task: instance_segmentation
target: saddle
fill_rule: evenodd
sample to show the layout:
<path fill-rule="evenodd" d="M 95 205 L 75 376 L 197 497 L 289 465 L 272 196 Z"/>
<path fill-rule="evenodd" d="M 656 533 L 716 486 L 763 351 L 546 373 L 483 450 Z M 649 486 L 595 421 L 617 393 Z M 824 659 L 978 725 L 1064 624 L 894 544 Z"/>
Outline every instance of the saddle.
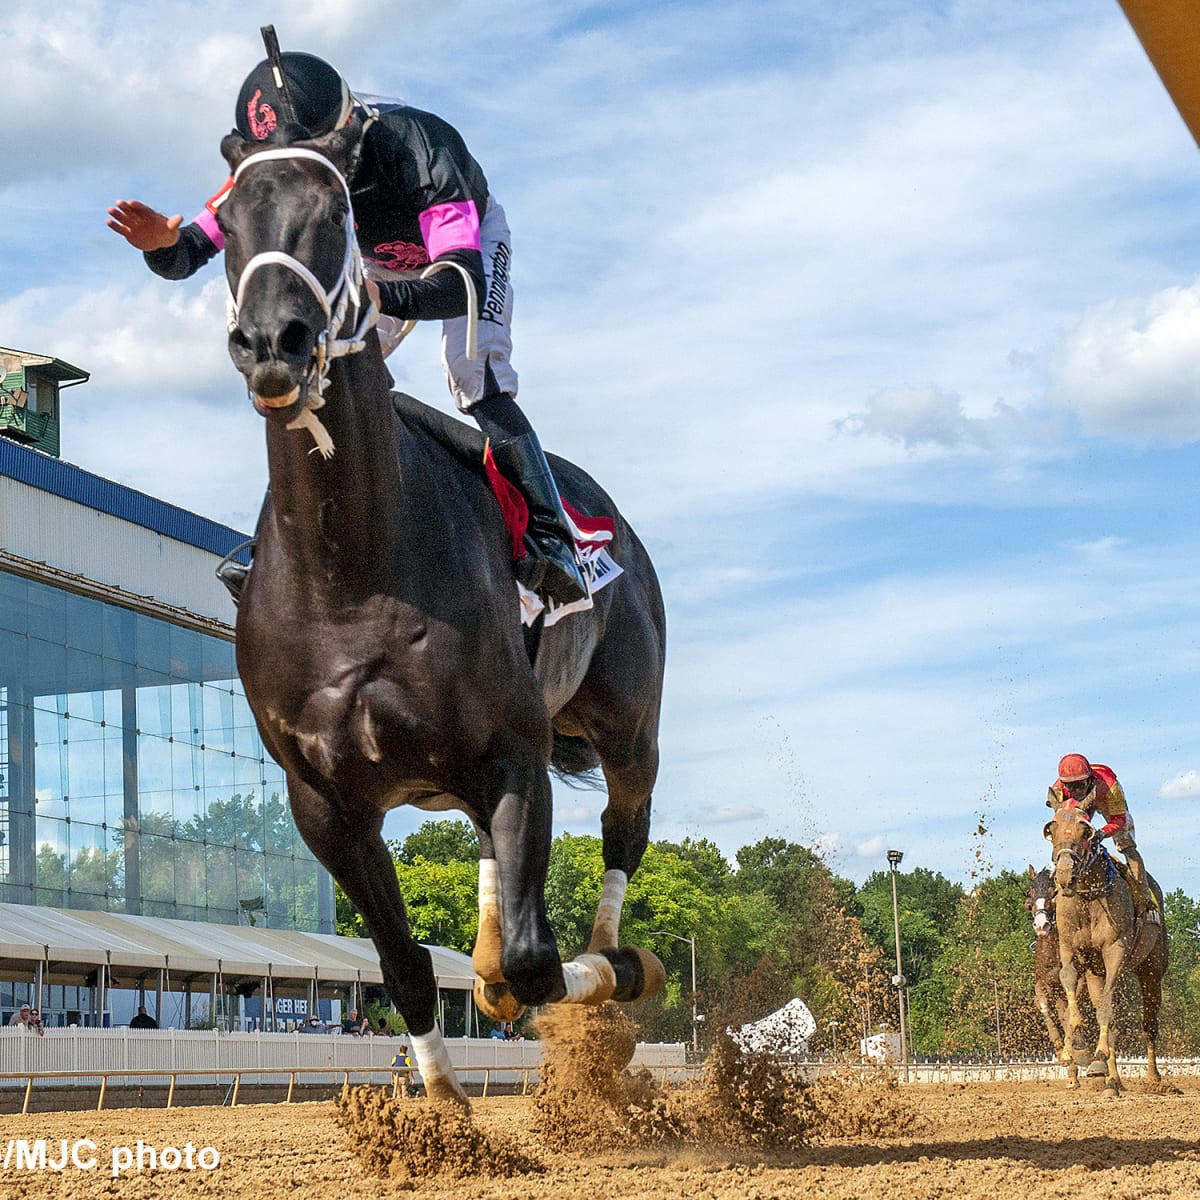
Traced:
<path fill-rule="evenodd" d="M 518 489 L 503 475 L 494 461 L 483 434 L 468 424 L 402 392 L 391 392 L 393 407 L 401 420 L 424 431 L 472 470 L 484 474 L 497 501 L 509 535 L 510 553 L 514 562 L 526 556 L 525 534 L 529 518 L 528 505 Z M 567 605 L 553 606 L 547 611 L 541 598 L 518 583 L 523 624 L 532 627 L 544 611 L 543 625 L 549 627 L 570 613 L 592 608 L 592 595 L 622 574 L 622 569 L 607 552 L 615 531 L 611 518 L 590 516 L 581 512 L 563 495 L 563 506 L 571 526 L 577 553 L 589 592 L 588 597 Z"/>

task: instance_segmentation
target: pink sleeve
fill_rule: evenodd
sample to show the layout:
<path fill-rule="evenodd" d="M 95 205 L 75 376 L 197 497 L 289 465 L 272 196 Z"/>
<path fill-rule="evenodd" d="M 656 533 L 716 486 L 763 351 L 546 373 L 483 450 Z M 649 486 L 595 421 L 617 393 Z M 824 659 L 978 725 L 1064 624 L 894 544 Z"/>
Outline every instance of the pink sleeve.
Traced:
<path fill-rule="evenodd" d="M 224 249 L 224 239 L 218 225 L 216 216 L 206 208 L 192 220 L 203 232 L 218 250 Z"/>
<path fill-rule="evenodd" d="M 481 249 L 479 215 L 474 201 L 439 203 L 423 211 L 419 216 L 419 223 L 423 239 L 431 262 L 447 251 L 458 249 Z"/>

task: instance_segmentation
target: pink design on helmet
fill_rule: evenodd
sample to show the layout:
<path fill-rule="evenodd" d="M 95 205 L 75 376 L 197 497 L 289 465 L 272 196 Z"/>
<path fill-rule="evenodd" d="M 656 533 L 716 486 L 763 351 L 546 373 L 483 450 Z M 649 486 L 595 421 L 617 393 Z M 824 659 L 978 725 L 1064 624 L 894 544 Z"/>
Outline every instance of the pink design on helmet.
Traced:
<path fill-rule="evenodd" d="M 277 126 L 277 118 L 273 108 L 268 102 L 262 102 L 262 90 L 257 88 L 247 104 L 247 119 L 253 136 L 256 140 L 264 141 Z"/>

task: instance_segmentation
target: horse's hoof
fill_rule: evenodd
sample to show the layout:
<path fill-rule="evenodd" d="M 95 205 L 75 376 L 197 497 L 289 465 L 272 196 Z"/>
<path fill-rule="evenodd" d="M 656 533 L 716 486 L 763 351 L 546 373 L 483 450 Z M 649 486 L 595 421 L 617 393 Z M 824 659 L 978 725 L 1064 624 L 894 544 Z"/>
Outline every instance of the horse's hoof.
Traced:
<path fill-rule="evenodd" d="M 1103 1077 L 1108 1075 L 1108 1065 L 1106 1060 L 1102 1058 L 1097 1058 L 1090 1061 L 1087 1067 L 1086 1074 L 1089 1078 Z"/>
<path fill-rule="evenodd" d="M 630 1002 L 658 994 L 664 989 L 666 978 L 665 969 L 660 959 L 652 952 L 633 946 L 625 946 L 615 949 L 607 949 L 600 952 L 612 965 L 616 978 L 616 988 L 610 998 L 620 1002 Z"/>
<path fill-rule="evenodd" d="M 522 1016 L 526 1010 L 526 1006 L 515 997 L 507 983 L 489 983 L 476 976 L 473 987 L 473 996 L 476 1007 L 492 1020 L 503 1023 L 514 1022 Z"/>

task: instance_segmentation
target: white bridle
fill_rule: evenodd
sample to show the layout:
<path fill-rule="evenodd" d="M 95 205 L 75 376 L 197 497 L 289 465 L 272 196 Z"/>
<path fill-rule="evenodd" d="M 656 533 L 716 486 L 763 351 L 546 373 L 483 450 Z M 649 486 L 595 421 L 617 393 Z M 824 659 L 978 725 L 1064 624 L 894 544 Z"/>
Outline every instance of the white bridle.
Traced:
<path fill-rule="evenodd" d="M 363 351 L 367 335 L 378 319 L 378 310 L 368 298 L 364 304 L 364 281 L 362 259 L 355 234 L 349 187 L 345 177 L 329 159 L 315 151 L 298 147 L 266 150 L 247 156 L 233 173 L 234 184 L 247 168 L 262 161 L 285 159 L 309 159 L 329 169 L 340 184 L 346 197 L 347 212 L 344 229 L 346 248 L 338 278 L 327 290 L 306 265 L 285 252 L 267 251 L 255 255 L 244 265 L 235 291 L 230 287 L 227 306 L 229 332 L 237 329 L 238 315 L 249 281 L 256 271 L 268 265 L 283 266 L 304 281 L 321 307 L 327 324 L 318 335 L 306 381 L 303 412 L 287 428 L 308 428 L 321 454 L 327 458 L 333 454 L 333 442 L 313 411 L 324 405 L 323 394 L 327 387 L 330 360 Z M 346 322 L 352 306 L 356 322 L 353 333 L 346 337 L 335 336 Z M 299 392 L 299 387 L 285 399 L 287 404 L 293 402 Z"/>

